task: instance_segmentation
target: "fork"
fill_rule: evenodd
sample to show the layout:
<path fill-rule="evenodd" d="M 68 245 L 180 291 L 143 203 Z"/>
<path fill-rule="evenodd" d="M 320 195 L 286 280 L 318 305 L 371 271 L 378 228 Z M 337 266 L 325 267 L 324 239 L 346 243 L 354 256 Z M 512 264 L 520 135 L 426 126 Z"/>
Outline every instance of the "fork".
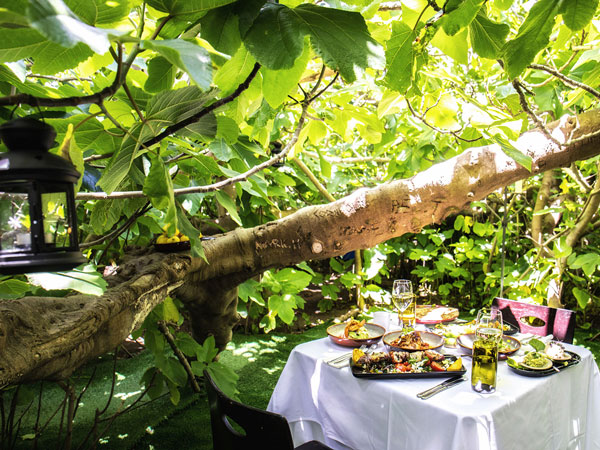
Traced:
<path fill-rule="evenodd" d="M 338 364 L 348 359 L 352 356 L 352 352 L 348 352 L 350 353 L 344 353 L 341 355 L 332 358 L 328 360 L 325 360 L 326 363 L 332 365 Z M 359 350 L 363 350 L 363 351 L 367 349 L 367 345 L 362 345 Z"/>
<path fill-rule="evenodd" d="M 349 359 L 352 355 L 352 352 L 348 353 L 345 353 L 339 356 L 333 358 L 329 360 L 325 360 L 325 362 L 333 367 L 339 368 L 345 366 Z M 377 344 L 373 344 L 369 346 L 365 344 L 360 347 L 360 350 L 364 351 L 366 355 L 370 353 L 377 347 Z"/>

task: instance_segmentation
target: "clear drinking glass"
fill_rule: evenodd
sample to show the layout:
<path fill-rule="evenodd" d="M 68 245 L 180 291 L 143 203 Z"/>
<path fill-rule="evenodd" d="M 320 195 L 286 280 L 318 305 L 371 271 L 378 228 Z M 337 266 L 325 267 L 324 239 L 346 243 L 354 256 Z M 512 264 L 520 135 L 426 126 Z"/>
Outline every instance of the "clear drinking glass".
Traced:
<path fill-rule="evenodd" d="M 393 281 L 392 297 L 392 301 L 394 305 L 395 305 L 399 312 L 399 321 L 400 329 L 404 328 L 403 317 L 403 313 L 409 306 L 413 301 L 414 293 L 413 295 L 412 284 L 409 280 L 402 279 L 398 279 Z"/>
<path fill-rule="evenodd" d="M 497 381 L 498 347 L 502 340 L 503 332 L 503 324 L 501 311 L 495 307 L 490 310 L 484 309 L 479 311 L 476 324 L 475 338 L 473 343 L 472 362 L 472 369 L 471 382 L 473 390 L 482 393 L 490 393 L 495 392 Z"/>

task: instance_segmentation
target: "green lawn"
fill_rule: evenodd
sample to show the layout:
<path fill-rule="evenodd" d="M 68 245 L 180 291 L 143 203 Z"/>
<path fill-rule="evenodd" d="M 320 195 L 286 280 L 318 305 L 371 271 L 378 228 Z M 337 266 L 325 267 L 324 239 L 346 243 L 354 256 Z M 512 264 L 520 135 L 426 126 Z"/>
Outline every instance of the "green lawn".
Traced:
<path fill-rule="evenodd" d="M 173 448 L 207 450 L 212 449 L 210 425 L 206 396 L 202 393 L 197 395 L 186 389 L 179 405 L 173 406 L 167 396 L 138 407 L 132 412 L 120 416 L 108 430 L 99 433 L 102 439 L 99 449 L 169 449 Z M 254 336 L 235 334 L 226 351 L 221 354 L 221 362 L 234 369 L 240 376 L 238 387 L 242 402 L 265 409 L 271 394 L 291 350 L 300 343 L 326 336 L 325 326 L 321 325 L 302 334 L 290 334 L 274 333 L 267 335 Z M 107 356 L 88 366 L 73 378 L 79 388 L 83 387 L 95 369 L 94 381 L 80 400 L 75 423 L 75 443 L 79 444 L 90 428 L 95 410 L 103 408 L 110 393 L 113 359 Z M 134 358 L 117 360 L 117 382 L 111 406 L 114 410 L 124 404 L 129 404 L 140 391 L 138 382 L 151 360 L 150 354 L 143 352 Z M 60 404 L 65 394 L 57 385 L 46 383 L 43 399 L 45 413 L 52 411 Z M 19 432 L 16 449 L 32 449 L 31 441 L 24 439 L 31 431 L 32 424 L 35 419 L 34 407 L 25 416 Z M 590 343 L 586 339 L 598 332 L 577 330 L 576 343 L 589 348 L 600 362 L 600 339 Z M 46 435 L 37 448 L 49 449 L 56 448 L 58 422 L 56 418 Z M 39 391 L 38 384 L 27 388 L 32 394 Z M 99 429 L 106 427 L 106 422 Z"/>

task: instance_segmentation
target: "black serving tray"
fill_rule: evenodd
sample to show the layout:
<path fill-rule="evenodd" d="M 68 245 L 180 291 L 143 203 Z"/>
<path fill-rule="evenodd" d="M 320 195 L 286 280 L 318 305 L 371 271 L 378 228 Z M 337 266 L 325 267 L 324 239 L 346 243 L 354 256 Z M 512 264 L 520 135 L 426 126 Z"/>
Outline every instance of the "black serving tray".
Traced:
<path fill-rule="evenodd" d="M 373 373 L 365 372 L 360 368 L 354 364 L 352 358 L 350 358 L 350 367 L 353 376 L 358 378 L 379 379 L 401 379 L 424 378 L 448 378 L 459 377 L 467 373 L 463 363 L 462 369 L 458 371 L 436 371 L 416 373 L 412 372 L 386 373 Z M 444 355 L 447 360 L 455 361 L 460 356 L 450 355 Z"/>
<path fill-rule="evenodd" d="M 564 351 L 571 355 L 571 359 L 567 361 L 553 361 L 553 367 L 543 370 L 537 370 L 522 368 L 516 368 L 510 365 L 508 367 L 514 372 L 518 374 L 523 376 L 534 377 L 543 377 L 551 375 L 558 373 L 554 368 L 558 369 L 559 372 L 579 363 L 581 358 L 578 354 L 570 351 Z"/>

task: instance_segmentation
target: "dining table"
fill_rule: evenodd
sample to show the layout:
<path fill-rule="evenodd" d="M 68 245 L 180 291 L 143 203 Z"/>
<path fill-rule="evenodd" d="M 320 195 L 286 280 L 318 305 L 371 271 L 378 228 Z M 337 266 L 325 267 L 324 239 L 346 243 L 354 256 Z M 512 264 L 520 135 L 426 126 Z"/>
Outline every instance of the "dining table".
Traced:
<path fill-rule="evenodd" d="M 439 378 L 408 378 L 384 379 L 355 377 L 349 366 L 333 367 L 327 361 L 352 349 L 338 345 L 327 337 L 298 345 L 290 354 L 266 409 L 283 415 L 289 422 L 295 446 L 315 438 L 335 449 L 371 450 L 510 450 L 585 450 L 600 449 L 600 373 L 592 353 L 582 346 L 564 344 L 565 349 L 580 355 L 579 363 L 548 376 L 523 376 L 509 368 L 506 361 L 499 361 L 495 393 L 477 393 L 470 387 L 471 359 L 468 354 L 461 355 L 468 379 L 423 401 L 417 394 L 434 386 L 444 380 Z M 459 349 L 443 347 L 440 351 L 447 354 L 461 354 Z"/>

